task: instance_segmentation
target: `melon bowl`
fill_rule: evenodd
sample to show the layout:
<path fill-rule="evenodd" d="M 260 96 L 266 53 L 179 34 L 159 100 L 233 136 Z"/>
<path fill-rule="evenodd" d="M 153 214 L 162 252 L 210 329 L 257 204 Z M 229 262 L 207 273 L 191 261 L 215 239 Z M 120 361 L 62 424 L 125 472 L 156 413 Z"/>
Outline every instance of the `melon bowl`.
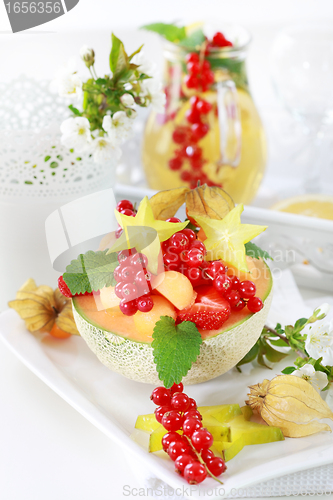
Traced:
<path fill-rule="evenodd" d="M 142 338 L 135 330 L 133 319 L 113 310 L 98 310 L 98 296 L 78 296 L 73 299 L 73 309 L 74 317 L 78 330 L 90 349 L 94 352 L 101 362 L 113 371 L 133 380 L 146 383 L 160 384 L 153 357 L 152 341 L 151 337 Z M 187 385 L 204 382 L 223 374 L 235 366 L 248 352 L 258 339 L 265 324 L 272 299 L 272 275 L 267 265 L 261 260 L 247 258 L 251 274 L 243 273 L 238 273 L 241 280 L 250 279 L 256 284 L 258 296 L 263 300 L 264 306 L 260 312 L 252 314 L 245 308 L 241 311 L 233 313 L 220 330 L 200 330 L 203 340 L 198 358 L 182 381 Z"/>

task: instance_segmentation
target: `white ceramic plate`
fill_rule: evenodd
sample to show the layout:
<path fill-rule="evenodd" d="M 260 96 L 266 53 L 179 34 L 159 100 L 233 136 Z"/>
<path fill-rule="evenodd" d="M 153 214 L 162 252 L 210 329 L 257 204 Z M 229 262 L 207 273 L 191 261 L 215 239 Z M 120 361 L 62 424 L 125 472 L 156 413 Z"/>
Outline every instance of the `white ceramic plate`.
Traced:
<path fill-rule="evenodd" d="M 154 407 L 149 398 L 153 386 L 130 381 L 104 367 L 79 337 L 72 337 L 64 341 L 53 338 L 47 335 L 33 335 L 26 330 L 23 322 L 13 310 L 0 314 L 0 337 L 12 352 L 34 373 L 58 394 L 110 438 L 114 440 L 130 453 L 153 474 L 160 478 L 173 488 L 181 488 L 188 483 L 175 473 L 171 461 L 149 453 L 129 437 L 133 431 L 137 414 L 153 413 Z M 230 493 L 233 488 L 242 488 L 280 476 L 333 462 L 333 436 L 327 433 L 321 433 L 314 436 L 298 439 L 287 439 L 282 442 L 245 447 L 234 459 L 229 462 L 227 471 L 223 477 L 223 488 L 211 479 L 207 479 L 200 487 L 191 492 L 191 498 L 203 497 L 204 491 L 219 487 L 222 495 Z M 199 385 L 187 387 L 187 393 L 196 399 L 199 405 L 230 403 L 244 404 L 248 385 L 270 378 L 281 371 L 282 365 L 277 365 L 273 371 L 254 368 L 248 364 L 240 374 L 233 370 L 218 378 Z"/>

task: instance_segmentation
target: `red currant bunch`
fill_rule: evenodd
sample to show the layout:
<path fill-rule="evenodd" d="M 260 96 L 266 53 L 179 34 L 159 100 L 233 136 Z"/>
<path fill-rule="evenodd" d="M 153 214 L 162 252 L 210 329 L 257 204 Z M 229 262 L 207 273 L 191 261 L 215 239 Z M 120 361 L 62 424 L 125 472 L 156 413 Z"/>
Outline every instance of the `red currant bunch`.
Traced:
<path fill-rule="evenodd" d="M 116 210 L 121 213 L 125 215 L 134 217 L 136 216 L 136 212 L 133 205 L 131 201 L 127 200 L 120 200 L 116 206 Z M 115 237 L 118 239 L 122 233 L 124 231 L 123 230 L 119 224 L 118 228 L 115 233 Z"/>
<path fill-rule="evenodd" d="M 201 61 L 198 53 L 193 52 L 188 54 L 186 58 L 186 63 L 188 75 L 185 78 L 185 82 L 186 86 L 190 89 L 201 90 L 204 92 L 208 90 L 211 85 L 214 81 L 214 74 L 211 70 L 211 66 L 208 60 L 204 59 Z"/>
<path fill-rule="evenodd" d="M 161 423 L 167 431 L 162 438 L 162 445 L 163 449 L 175 463 L 175 471 L 185 478 L 191 484 L 199 484 L 208 476 L 216 478 L 222 474 L 226 469 L 225 463 L 223 459 L 214 455 L 214 453 L 209 449 L 213 443 L 213 437 L 211 433 L 202 426 L 202 417 L 193 398 L 189 398 L 183 391 L 183 383 L 175 384 L 169 389 L 161 386 L 154 389 L 151 396 L 151 400 L 157 405 L 162 405 L 155 409 L 155 414 L 157 421 Z"/>

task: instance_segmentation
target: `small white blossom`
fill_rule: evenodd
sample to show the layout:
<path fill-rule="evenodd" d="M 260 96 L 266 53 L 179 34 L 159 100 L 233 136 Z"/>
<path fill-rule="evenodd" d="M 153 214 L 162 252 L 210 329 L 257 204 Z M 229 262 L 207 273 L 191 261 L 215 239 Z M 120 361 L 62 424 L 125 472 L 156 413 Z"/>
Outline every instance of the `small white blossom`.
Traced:
<path fill-rule="evenodd" d="M 326 366 L 333 366 L 333 321 L 329 322 L 322 320 L 312 324 L 306 326 L 303 331 L 307 336 L 305 343 L 305 347 L 307 352 L 312 358 L 317 359 L 322 358 L 322 364 Z"/>
<path fill-rule="evenodd" d="M 326 387 L 328 383 L 328 379 L 326 373 L 320 371 L 316 371 L 313 366 L 314 365 L 309 364 L 305 364 L 304 366 L 296 370 L 291 374 L 300 377 L 307 381 L 319 392 Z"/>
<path fill-rule="evenodd" d="M 62 133 L 61 141 L 63 145 L 69 148 L 73 148 L 79 152 L 81 152 L 87 149 L 92 140 L 90 129 L 90 124 L 88 119 L 83 117 L 73 117 L 64 121 L 61 125 L 60 129 Z"/>
<path fill-rule="evenodd" d="M 144 73 L 149 76 L 152 76 L 156 74 L 156 64 L 149 60 L 145 55 L 144 51 L 141 50 L 138 54 L 137 54 L 131 59 L 131 63 L 135 64 L 135 65 L 139 66 L 138 70 L 142 73 Z"/>
<path fill-rule="evenodd" d="M 51 90 L 57 92 L 59 96 L 67 98 L 71 102 L 79 102 L 82 98 L 83 94 L 82 87 L 82 81 L 76 71 L 76 65 L 74 59 L 70 59 L 66 65 L 60 68 L 57 72 L 53 81 L 52 81 L 50 86 Z"/>
<path fill-rule="evenodd" d="M 165 92 L 163 91 L 161 82 L 154 78 L 153 78 L 142 81 L 142 89 L 143 91 L 141 95 L 149 98 L 153 108 L 156 112 L 163 113 L 165 109 L 166 97 Z"/>
<path fill-rule="evenodd" d="M 119 144 L 124 142 L 131 134 L 132 128 L 132 120 L 128 117 L 124 111 L 117 111 L 112 117 L 108 115 L 104 116 L 103 121 L 102 128 L 106 131 L 108 135 L 110 140 L 115 144 Z"/>
<path fill-rule="evenodd" d="M 115 167 L 122 154 L 121 149 L 110 140 L 106 137 L 97 137 L 92 144 L 92 148 L 93 158 L 95 162 L 99 164 L 110 163 L 114 167 Z"/>
<path fill-rule="evenodd" d="M 130 107 L 134 105 L 135 103 L 133 96 L 131 94 L 125 93 L 120 98 L 121 103 L 125 106 L 128 107 Z"/>

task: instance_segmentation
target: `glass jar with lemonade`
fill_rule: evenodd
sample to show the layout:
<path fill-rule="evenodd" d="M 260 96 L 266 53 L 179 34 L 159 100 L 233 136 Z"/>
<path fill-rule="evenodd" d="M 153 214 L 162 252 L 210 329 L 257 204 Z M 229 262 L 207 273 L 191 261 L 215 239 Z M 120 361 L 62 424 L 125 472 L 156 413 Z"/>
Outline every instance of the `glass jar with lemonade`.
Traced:
<path fill-rule="evenodd" d="M 236 203 L 248 203 L 254 198 L 264 174 L 266 159 L 266 141 L 261 121 L 249 91 L 246 68 L 246 58 L 250 37 L 248 32 L 240 26 L 225 26 L 223 31 L 214 31 L 211 37 L 205 37 L 201 26 L 189 31 L 185 28 L 176 28 L 180 30 L 174 34 L 161 27 L 170 26 L 158 24 L 146 27 L 167 37 L 164 47 L 164 86 L 166 94 L 166 105 L 164 114 L 151 113 L 146 124 L 143 146 L 143 162 L 148 185 L 153 189 L 168 189 L 184 185 L 194 188 L 199 182 L 223 187 L 233 198 Z"/>

